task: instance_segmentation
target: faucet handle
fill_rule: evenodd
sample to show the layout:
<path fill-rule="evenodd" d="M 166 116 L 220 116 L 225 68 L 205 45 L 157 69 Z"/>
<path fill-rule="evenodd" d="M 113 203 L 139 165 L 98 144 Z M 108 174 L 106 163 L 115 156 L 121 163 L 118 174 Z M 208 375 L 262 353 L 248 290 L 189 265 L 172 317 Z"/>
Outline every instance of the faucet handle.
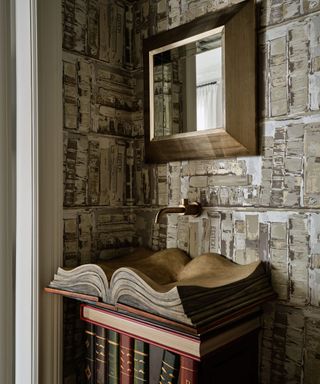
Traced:
<path fill-rule="evenodd" d="M 200 203 L 196 202 L 189 202 L 188 199 L 181 199 L 181 205 L 179 206 L 185 207 L 185 210 L 184 215 L 200 216 L 202 211 L 202 208 Z"/>
<path fill-rule="evenodd" d="M 180 206 L 186 207 L 190 204 L 189 203 L 188 199 L 184 198 L 180 200 Z"/>

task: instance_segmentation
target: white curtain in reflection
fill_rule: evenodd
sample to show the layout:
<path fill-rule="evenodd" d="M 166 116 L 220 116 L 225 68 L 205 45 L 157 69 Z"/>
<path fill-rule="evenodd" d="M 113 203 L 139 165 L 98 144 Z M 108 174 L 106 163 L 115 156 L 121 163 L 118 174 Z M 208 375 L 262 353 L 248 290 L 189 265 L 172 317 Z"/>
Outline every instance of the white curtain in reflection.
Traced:
<path fill-rule="evenodd" d="M 219 83 L 211 83 L 213 84 L 203 85 L 197 87 L 197 131 L 202 130 L 215 128 L 222 127 L 222 106 L 221 87 Z"/>

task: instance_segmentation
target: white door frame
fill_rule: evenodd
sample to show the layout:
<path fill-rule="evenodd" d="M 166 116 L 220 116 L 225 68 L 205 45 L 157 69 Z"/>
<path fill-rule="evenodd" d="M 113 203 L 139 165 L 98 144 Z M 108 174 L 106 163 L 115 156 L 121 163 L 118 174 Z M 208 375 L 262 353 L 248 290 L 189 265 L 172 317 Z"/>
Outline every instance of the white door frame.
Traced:
<path fill-rule="evenodd" d="M 61 384 L 61 341 L 62 317 L 61 300 L 47 296 L 43 293 L 44 286 L 48 284 L 58 266 L 62 261 L 62 192 L 63 186 L 62 163 L 62 85 L 61 0 L 15 0 L 16 46 L 16 115 L 17 119 L 16 168 L 16 297 L 15 384 Z"/>
<path fill-rule="evenodd" d="M 13 75 L 15 71 L 12 71 L 13 61 L 11 54 L 11 9 L 10 0 L 0 0 L 0 383 L 12 383 L 14 375 L 14 363 L 13 352 L 14 330 L 13 321 L 14 317 L 13 292 L 13 273 L 14 257 L 13 253 L 14 245 L 14 217 L 15 213 L 14 204 L 14 176 L 12 156 L 13 150 L 12 145 L 13 141 L 14 123 L 12 116 L 13 111 L 11 105 L 11 100 L 14 96 L 12 89 Z"/>

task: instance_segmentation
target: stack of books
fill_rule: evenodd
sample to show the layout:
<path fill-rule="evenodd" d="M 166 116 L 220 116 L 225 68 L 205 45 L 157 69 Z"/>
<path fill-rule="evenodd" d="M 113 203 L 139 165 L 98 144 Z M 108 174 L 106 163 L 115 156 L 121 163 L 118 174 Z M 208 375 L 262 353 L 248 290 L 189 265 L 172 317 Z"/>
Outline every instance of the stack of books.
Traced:
<path fill-rule="evenodd" d="M 153 350 L 151 345 L 138 339 L 134 339 L 126 335 L 94 325 L 90 323 L 86 323 L 85 338 L 85 361 L 84 374 L 86 382 L 92 384 L 129 384 L 144 383 L 149 384 L 153 381 L 157 383 L 178 383 L 179 367 L 179 356 L 168 351 L 160 350 Z M 150 366 L 150 356 L 155 355 L 156 352 L 157 358 L 161 365 L 157 364 L 152 366 L 151 372 L 149 372 Z"/>
<path fill-rule="evenodd" d="M 259 314 L 257 310 L 249 311 L 238 319 L 216 327 L 202 335 L 187 332 L 179 328 L 179 323 L 175 329 L 163 324 L 152 322 L 127 315 L 120 314 L 106 309 L 102 309 L 92 305 L 81 304 L 81 317 L 85 324 L 85 360 L 84 375 L 87 383 L 94 384 L 136 384 L 140 383 L 155 384 L 195 384 L 199 382 L 198 378 L 202 359 L 224 347 L 259 329 L 260 325 Z"/>

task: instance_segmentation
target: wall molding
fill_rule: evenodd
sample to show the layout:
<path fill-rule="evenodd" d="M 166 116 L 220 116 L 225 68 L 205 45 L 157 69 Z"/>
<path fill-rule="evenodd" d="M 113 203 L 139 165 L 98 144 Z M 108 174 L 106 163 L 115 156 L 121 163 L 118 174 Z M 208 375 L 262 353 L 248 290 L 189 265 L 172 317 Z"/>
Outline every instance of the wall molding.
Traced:
<path fill-rule="evenodd" d="M 1 310 L 0 321 L 0 383 L 13 384 L 13 371 L 14 367 L 13 348 L 14 341 L 13 328 L 14 319 L 13 306 L 14 297 L 13 288 L 13 252 L 14 230 L 14 202 L 13 179 L 14 178 L 12 156 L 12 142 L 13 122 L 11 118 L 12 108 L 10 101 L 12 96 L 13 76 L 12 64 L 10 52 L 11 44 L 11 5 L 9 0 L 0 1 L 0 113 L 0 255 L 0 306 Z"/>
<path fill-rule="evenodd" d="M 61 300 L 44 294 L 43 288 L 51 279 L 53 274 L 62 261 L 62 190 L 63 183 L 62 158 L 62 69 L 61 4 L 60 0 L 16 0 L 16 46 L 17 68 L 17 225 L 16 276 L 16 384 L 58 384 L 62 382 L 61 358 L 62 310 Z"/>
<path fill-rule="evenodd" d="M 62 299 L 54 296 L 45 294 L 43 289 L 51 280 L 58 267 L 62 265 L 63 243 L 63 121 L 62 98 L 62 39 L 61 0 L 38 0 L 38 74 L 39 112 L 39 383 L 52 384 L 62 384 Z"/>

